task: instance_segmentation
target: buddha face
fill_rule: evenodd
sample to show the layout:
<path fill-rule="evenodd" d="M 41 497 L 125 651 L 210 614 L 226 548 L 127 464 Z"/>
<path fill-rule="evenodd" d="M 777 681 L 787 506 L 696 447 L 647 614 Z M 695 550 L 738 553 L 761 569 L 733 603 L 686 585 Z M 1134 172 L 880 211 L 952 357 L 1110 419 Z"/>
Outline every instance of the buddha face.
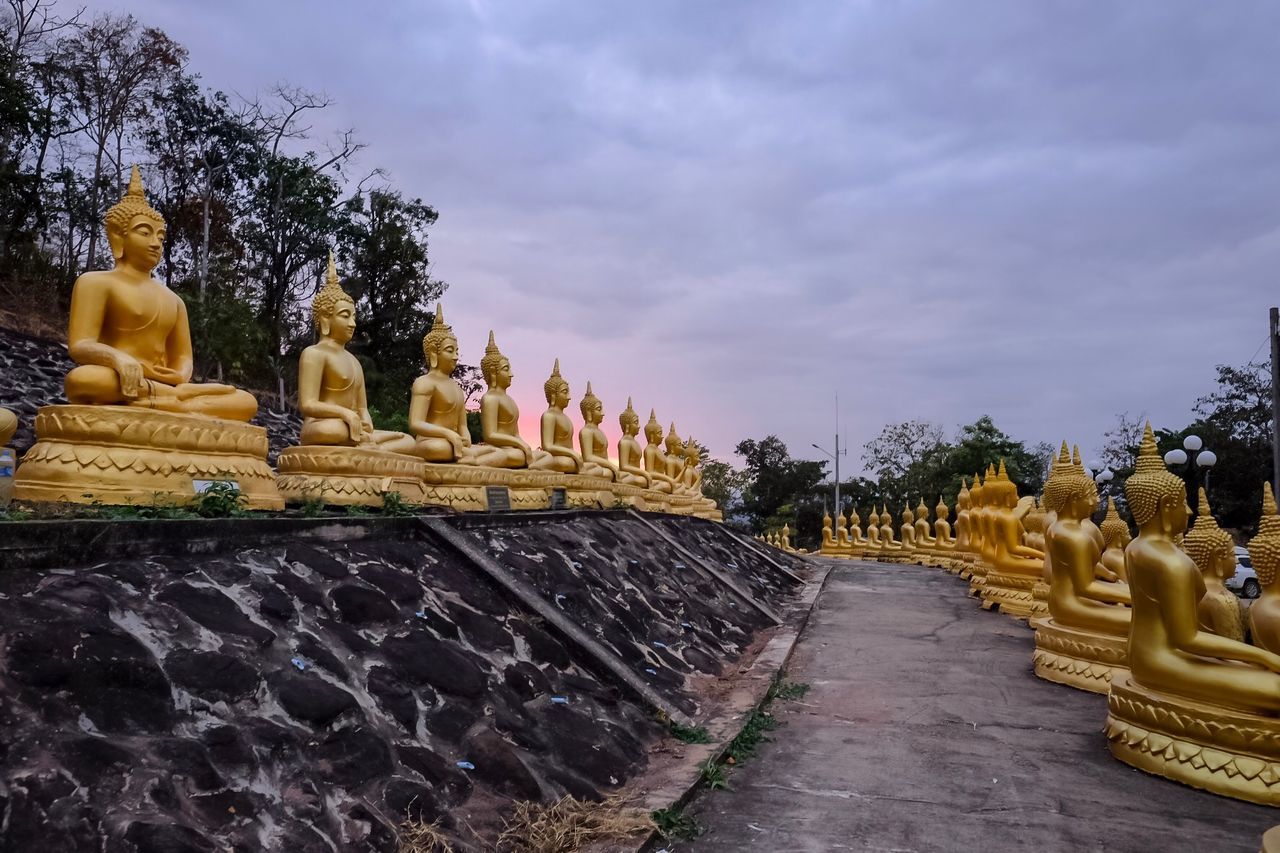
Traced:
<path fill-rule="evenodd" d="M 339 344 L 344 346 L 353 338 L 356 328 L 356 308 L 352 302 L 344 300 L 337 303 L 332 314 L 321 319 L 321 334 L 332 339 Z"/>
<path fill-rule="evenodd" d="M 441 342 L 433 357 L 434 367 L 447 374 L 451 374 L 456 367 L 460 356 L 458 343 L 455 337 L 449 336 Z"/>
<path fill-rule="evenodd" d="M 1212 556 L 1212 569 L 1215 574 L 1224 581 L 1234 577 L 1236 573 L 1237 563 L 1233 546 L 1225 545 Z"/>
<path fill-rule="evenodd" d="M 503 390 L 509 388 L 514 377 L 509 360 L 504 357 L 501 361 L 494 375 L 494 386 Z"/>
<path fill-rule="evenodd" d="M 593 425 L 598 425 L 602 422 L 603 416 L 603 410 L 602 403 L 598 401 L 588 404 L 583 410 L 583 417 L 586 422 Z"/>
<path fill-rule="evenodd" d="M 660 445 L 662 440 L 662 429 L 660 426 L 646 427 L 645 434 L 647 442 L 652 445 Z"/>
<path fill-rule="evenodd" d="M 552 404 L 561 409 L 565 408 L 568 404 L 570 399 L 570 390 L 566 383 L 559 387 L 554 393 L 552 399 Z"/>
<path fill-rule="evenodd" d="M 163 224 L 144 214 L 138 214 L 131 219 L 124 233 L 111 241 L 113 250 L 117 260 L 140 271 L 148 273 L 156 267 L 160 261 L 163 253 L 163 244 L 167 234 Z"/>
<path fill-rule="evenodd" d="M 1159 513 L 1162 526 L 1168 536 L 1180 536 L 1186 532 L 1191 512 L 1184 493 L 1173 494 L 1160 498 Z"/>

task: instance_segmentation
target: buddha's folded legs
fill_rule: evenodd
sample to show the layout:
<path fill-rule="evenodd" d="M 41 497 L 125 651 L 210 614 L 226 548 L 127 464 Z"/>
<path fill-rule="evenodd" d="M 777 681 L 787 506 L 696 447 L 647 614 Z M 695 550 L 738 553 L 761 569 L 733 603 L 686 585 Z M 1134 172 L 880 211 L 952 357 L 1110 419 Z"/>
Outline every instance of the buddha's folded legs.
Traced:
<path fill-rule="evenodd" d="M 144 379 L 138 395 L 134 398 L 126 398 L 121 390 L 118 373 L 111 368 L 99 365 L 80 365 L 69 372 L 65 380 L 66 395 L 70 403 L 88 405 L 111 405 L 122 404 L 183 414 L 194 414 L 247 422 L 257 413 L 257 401 L 251 394 L 228 385 L 217 384 L 185 383 L 175 386 Z"/>
<path fill-rule="evenodd" d="M 464 446 L 460 454 L 455 454 L 454 445 L 448 440 L 434 436 L 428 437 L 417 437 L 411 450 L 407 451 L 428 462 L 437 463 L 454 463 L 468 465 L 478 464 L 479 452 L 475 446 Z"/>
<path fill-rule="evenodd" d="M 372 436 L 374 442 L 380 450 L 397 453 L 412 454 L 415 448 L 415 441 L 413 437 L 404 433 L 385 430 L 374 430 Z"/>

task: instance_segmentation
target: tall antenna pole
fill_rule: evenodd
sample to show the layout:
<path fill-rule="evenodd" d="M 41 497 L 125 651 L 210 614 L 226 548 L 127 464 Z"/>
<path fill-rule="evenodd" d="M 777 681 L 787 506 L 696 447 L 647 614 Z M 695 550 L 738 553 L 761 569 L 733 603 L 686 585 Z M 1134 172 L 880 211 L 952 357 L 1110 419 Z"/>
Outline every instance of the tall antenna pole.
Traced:
<path fill-rule="evenodd" d="M 1280 308 L 1271 307 L 1270 314 L 1271 384 L 1273 426 L 1273 490 L 1280 492 Z"/>
<path fill-rule="evenodd" d="M 835 419 L 836 423 L 835 446 L 835 466 L 834 470 L 835 484 L 834 494 L 835 512 L 837 516 L 842 512 L 842 507 L 840 495 L 840 458 L 841 452 L 839 440 L 839 410 L 838 391 L 835 394 Z"/>

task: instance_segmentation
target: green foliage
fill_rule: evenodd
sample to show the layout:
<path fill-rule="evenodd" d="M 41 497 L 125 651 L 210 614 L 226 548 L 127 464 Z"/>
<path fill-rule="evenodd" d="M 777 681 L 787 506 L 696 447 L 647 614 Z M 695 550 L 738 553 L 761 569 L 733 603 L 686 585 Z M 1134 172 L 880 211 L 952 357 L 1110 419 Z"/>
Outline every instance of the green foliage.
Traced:
<path fill-rule="evenodd" d="M 771 519 L 777 518 L 785 506 L 790 505 L 796 514 L 796 504 L 812 509 L 817 503 L 817 514 L 820 515 L 820 498 L 815 497 L 815 489 L 825 476 L 826 463 L 792 459 L 784 442 L 771 434 L 762 440 L 747 439 L 738 443 L 735 452 L 746 460 L 743 472 L 742 511 L 747 517 L 752 530 L 758 533 L 764 532 Z M 800 529 L 796 523 L 792 523 L 792 529 L 798 533 Z"/>
<path fill-rule="evenodd" d="M 395 431 L 410 434 L 407 406 L 403 409 L 384 411 L 371 405 L 369 409 L 371 419 L 376 429 Z"/>
<path fill-rule="evenodd" d="M 467 425 L 471 441 L 474 444 L 482 443 L 483 439 L 483 431 L 481 421 L 481 416 L 479 410 L 470 410 L 466 412 Z"/>
<path fill-rule="evenodd" d="M 345 514 L 350 517 L 364 517 L 372 515 L 372 510 L 366 506 L 358 505 L 349 505 L 345 507 Z"/>
<path fill-rule="evenodd" d="M 299 510 L 303 517 L 312 518 L 321 516 L 324 512 L 326 504 L 321 498 L 315 497 L 306 497 L 302 503 Z"/>
<path fill-rule="evenodd" d="M 403 497 L 399 492 L 393 491 L 387 491 L 382 493 L 382 499 L 381 512 L 384 516 L 395 517 L 405 517 L 413 515 L 414 511 L 412 507 L 404 501 Z"/>
<path fill-rule="evenodd" d="M 783 673 L 778 673 L 774 678 L 767 693 L 767 701 L 778 699 L 785 701 L 793 701 L 801 699 L 810 691 L 810 685 L 806 683 L 785 681 Z"/>
<path fill-rule="evenodd" d="M 244 499 L 237 485 L 229 481 L 214 481 L 192 502 L 192 509 L 195 514 L 203 518 L 227 518 L 243 516 L 246 512 L 243 508 Z"/>
<path fill-rule="evenodd" d="M 713 759 L 709 759 L 699 766 L 699 782 L 711 790 L 724 789 L 728 787 L 727 773 L 724 767 L 718 764 Z"/>
<path fill-rule="evenodd" d="M 778 720 L 763 707 L 751 710 L 741 730 L 730 743 L 726 754 L 733 759 L 735 764 L 739 765 L 755 755 L 760 745 L 770 740 L 767 733 L 775 730 L 781 726 Z"/>
<path fill-rule="evenodd" d="M 654 811 L 651 815 L 659 832 L 664 838 L 672 840 L 693 840 L 703 833 L 704 829 L 695 818 L 678 808 L 668 808 Z"/>
<path fill-rule="evenodd" d="M 682 742 L 692 744 L 702 744 L 712 742 L 706 727 L 688 727 L 672 721 L 668 725 L 668 729 L 671 735 Z"/>

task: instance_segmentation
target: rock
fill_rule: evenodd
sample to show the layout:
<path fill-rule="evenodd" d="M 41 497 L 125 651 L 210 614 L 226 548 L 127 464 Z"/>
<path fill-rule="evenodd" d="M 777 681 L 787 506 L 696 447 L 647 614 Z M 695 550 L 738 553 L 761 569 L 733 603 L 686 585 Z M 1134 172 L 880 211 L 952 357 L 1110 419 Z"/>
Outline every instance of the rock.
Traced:
<path fill-rule="evenodd" d="M 297 613 L 290 596 L 277 587 L 264 584 L 256 585 L 254 590 L 259 598 L 259 612 L 265 617 L 279 623 L 291 623 L 296 617 Z"/>
<path fill-rule="evenodd" d="M 339 580 L 347 577 L 351 573 L 346 564 L 336 559 L 332 555 L 312 546 L 304 544 L 289 545 L 285 555 L 286 562 L 301 564 L 311 571 L 331 580 Z"/>
<path fill-rule="evenodd" d="M 333 588 L 329 594 L 334 609 L 343 621 L 355 625 L 362 625 L 389 621 L 396 618 L 398 614 L 397 608 L 388 597 L 377 590 L 352 584 L 345 584 Z"/>
<path fill-rule="evenodd" d="M 269 677 L 269 683 L 282 707 L 293 717 L 321 726 L 326 725 L 342 714 L 357 708 L 357 703 L 354 697 L 347 691 L 326 682 L 317 675 L 294 671 L 282 670 Z"/>
<path fill-rule="evenodd" d="M 488 679 L 487 673 L 477 664 L 471 655 L 449 641 L 439 640 L 420 630 L 408 635 L 391 637 L 384 642 L 382 649 L 387 660 L 413 680 L 430 684 L 443 693 L 466 698 L 477 698 L 484 694 Z"/>
<path fill-rule="evenodd" d="M 240 659 L 216 652 L 182 649 L 169 653 L 165 660 L 165 668 L 172 682 L 198 696 L 213 701 L 232 701 L 249 696 L 255 692 L 260 681 L 258 673 L 251 665 Z"/>
<path fill-rule="evenodd" d="M 514 651 L 514 641 L 503 620 L 496 619 L 490 614 L 484 614 L 449 601 L 447 607 L 449 615 L 473 645 L 486 648 L 493 648 Z"/>
<path fill-rule="evenodd" d="M 197 790 L 209 791 L 224 787 L 225 781 L 211 763 L 207 749 L 201 741 L 191 738 L 170 737 L 155 740 L 151 745 L 151 754 L 159 765 L 166 768 L 171 775 L 187 778 Z"/>
<path fill-rule="evenodd" d="M 128 825 L 124 835 L 125 840 L 133 844 L 133 848 L 136 853 L 213 853 L 217 848 L 211 841 L 198 831 L 188 826 L 174 824 L 134 821 Z"/>
<path fill-rule="evenodd" d="M 320 775 L 325 781 L 348 788 L 354 788 L 374 778 L 388 774 L 392 769 L 391 753 L 386 741 L 376 733 L 364 727 L 354 727 L 329 733 L 312 751 L 311 757 Z"/>
<path fill-rule="evenodd" d="M 410 819 L 430 823 L 434 822 L 445 814 L 445 810 L 437 800 L 433 787 L 406 780 L 396 779 L 388 783 L 384 791 L 384 800 L 389 811 L 401 819 Z"/>
<path fill-rule="evenodd" d="M 201 734 L 201 741 L 206 747 L 210 758 L 215 765 L 235 770 L 254 766 L 256 762 L 252 748 L 236 726 L 215 726 Z"/>
<path fill-rule="evenodd" d="M 410 733 L 415 733 L 418 717 L 417 702 L 412 690 L 399 679 L 389 668 L 376 666 L 369 670 L 367 685 L 368 690 L 385 710 Z"/>
<path fill-rule="evenodd" d="M 175 607 L 195 622 L 218 634 L 230 633 L 249 638 L 260 645 L 267 645 L 275 639 L 274 633 L 250 620 L 234 601 L 215 588 L 194 587 L 184 583 L 175 583 L 166 587 L 157 594 L 157 600 Z"/>
<path fill-rule="evenodd" d="M 437 793 L 445 807 L 455 806 L 467 801 L 472 791 L 472 782 L 463 771 L 457 768 L 456 764 L 437 753 L 421 747 L 409 745 L 401 745 L 396 748 L 397 755 L 403 765 L 419 774 Z"/>
<path fill-rule="evenodd" d="M 524 620 L 513 620 L 512 625 L 513 629 L 524 638 L 529 645 L 532 654 L 536 660 L 553 665 L 559 669 L 567 669 L 572 663 L 570 655 L 564 645 L 548 633 Z"/>
<path fill-rule="evenodd" d="M 510 743 L 492 729 L 484 728 L 468 737 L 463 746 L 466 759 L 475 765 L 475 770 L 470 772 L 473 777 L 483 780 L 495 789 L 521 800 L 541 800 L 541 790 L 536 780 Z"/>

